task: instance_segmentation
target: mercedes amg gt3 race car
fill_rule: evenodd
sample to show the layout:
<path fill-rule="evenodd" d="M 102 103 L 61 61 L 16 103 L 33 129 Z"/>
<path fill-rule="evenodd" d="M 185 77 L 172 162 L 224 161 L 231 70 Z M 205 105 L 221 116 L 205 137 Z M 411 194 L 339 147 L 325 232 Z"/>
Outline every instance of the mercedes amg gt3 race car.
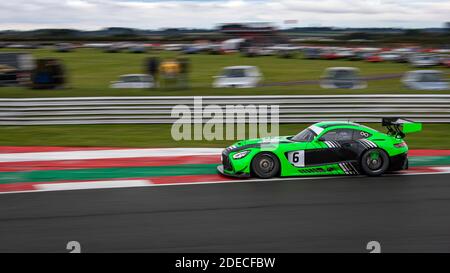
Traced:
<path fill-rule="evenodd" d="M 339 121 L 331 122 L 322 122 L 312 125 L 294 136 L 256 139 L 240 141 L 225 149 L 222 154 L 222 165 L 218 165 L 218 171 L 224 175 L 236 177 L 247 177 L 270 178 L 278 176 L 354 175 L 361 174 L 372 176 L 378 176 L 388 171 L 404 170 L 408 168 L 408 147 L 403 139 L 407 133 L 418 132 L 422 130 L 422 124 L 402 119 L 392 118 L 383 118 L 382 123 L 389 130 L 386 134 L 356 123 Z"/>

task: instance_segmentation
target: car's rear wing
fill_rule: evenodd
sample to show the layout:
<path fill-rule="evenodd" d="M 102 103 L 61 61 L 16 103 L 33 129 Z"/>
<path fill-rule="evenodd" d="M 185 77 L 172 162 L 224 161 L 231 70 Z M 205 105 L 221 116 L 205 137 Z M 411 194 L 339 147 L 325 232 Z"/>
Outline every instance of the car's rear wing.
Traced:
<path fill-rule="evenodd" d="M 410 120 L 398 118 L 382 118 L 382 126 L 387 127 L 388 131 L 388 134 L 396 137 L 403 138 L 409 133 L 420 132 L 422 129 L 422 123 L 414 122 Z"/>

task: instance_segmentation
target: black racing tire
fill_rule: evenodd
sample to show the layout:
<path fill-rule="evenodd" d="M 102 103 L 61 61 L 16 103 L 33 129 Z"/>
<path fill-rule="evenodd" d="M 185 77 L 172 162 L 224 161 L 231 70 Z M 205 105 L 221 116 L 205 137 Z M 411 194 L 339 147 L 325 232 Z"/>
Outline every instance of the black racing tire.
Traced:
<path fill-rule="evenodd" d="M 258 154 L 257 154 L 253 159 L 251 163 L 251 171 L 253 175 L 259 178 L 265 179 L 272 178 L 278 175 L 280 170 L 280 163 L 277 157 L 277 156 L 272 153 L 263 152 Z"/>
<path fill-rule="evenodd" d="M 360 163 L 361 167 L 365 174 L 369 176 L 379 176 L 385 173 L 389 168 L 389 157 L 385 151 L 376 147 L 375 149 L 370 149 L 364 152 L 361 158 L 361 162 Z"/>

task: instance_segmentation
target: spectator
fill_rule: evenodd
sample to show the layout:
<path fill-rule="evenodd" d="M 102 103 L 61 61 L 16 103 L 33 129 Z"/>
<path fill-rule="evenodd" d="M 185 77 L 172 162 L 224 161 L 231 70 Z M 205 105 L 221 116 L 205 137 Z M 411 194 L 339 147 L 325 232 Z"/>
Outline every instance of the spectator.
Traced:
<path fill-rule="evenodd" d="M 160 69 L 164 82 L 164 86 L 166 87 L 170 87 L 175 85 L 178 80 L 178 79 L 180 72 L 180 64 L 175 60 L 168 60 L 161 63 Z"/>
<path fill-rule="evenodd" d="M 158 79 L 159 81 L 159 70 L 160 62 L 158 57 L 149 57 L 147 61 L 147 73 L 153 77 L 154 81 L 156 86 L 159 86 Z"/>
<path fill-rule="evenodd" d="M 190 63 L 188 58 L 183 57 L 178 59 L 178 62 L 180 66 L 180 72 L 179 79 L 178 84 L 179 82 L 179 87 L 183 89 L 188 89 L 189 87 L 189 79 Z"/>

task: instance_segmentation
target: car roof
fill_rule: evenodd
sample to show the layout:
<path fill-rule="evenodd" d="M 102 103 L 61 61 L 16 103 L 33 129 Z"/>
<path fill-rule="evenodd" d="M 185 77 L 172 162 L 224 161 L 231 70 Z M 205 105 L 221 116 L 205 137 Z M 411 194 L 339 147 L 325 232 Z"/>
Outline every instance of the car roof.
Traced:
<path fill-rule="evenodd" d="M 325 121 L 321 122 L 314 124 L 315 126 L 320 127 L 324 129 L 332 127 L 341 126 L 354 126 L 363 127 L 360 124 L 348 121 Z"/>
<path fill-rule="evenodd" d="M 144 74 L 127 74 L 119 76 L 122 77 L 136 77 L 136 76 L 140 77 L 144 76 L 147 77 L 150 75 Z"/>
<path fill-rule="evenodd" d="M 252 69 L 257 67 L 255 66 L 229 66 L 227 67 L 223 68 L 225 69 Z"/>
<path fill-rule="evenodd" d="M 326 71 L 344 70 L 353 71 L 359 71 L 359 68 L 353 67 L 329 67 L 331 68 L 327 68 Z"/>
<path fill-rule="evenodd" d="M 420 74 L 430 73 L 433 74 L 442 74 L 442 71 L 436 70 L 415 70 L 413 71 L 409 71 L 409 73 Z"/>

